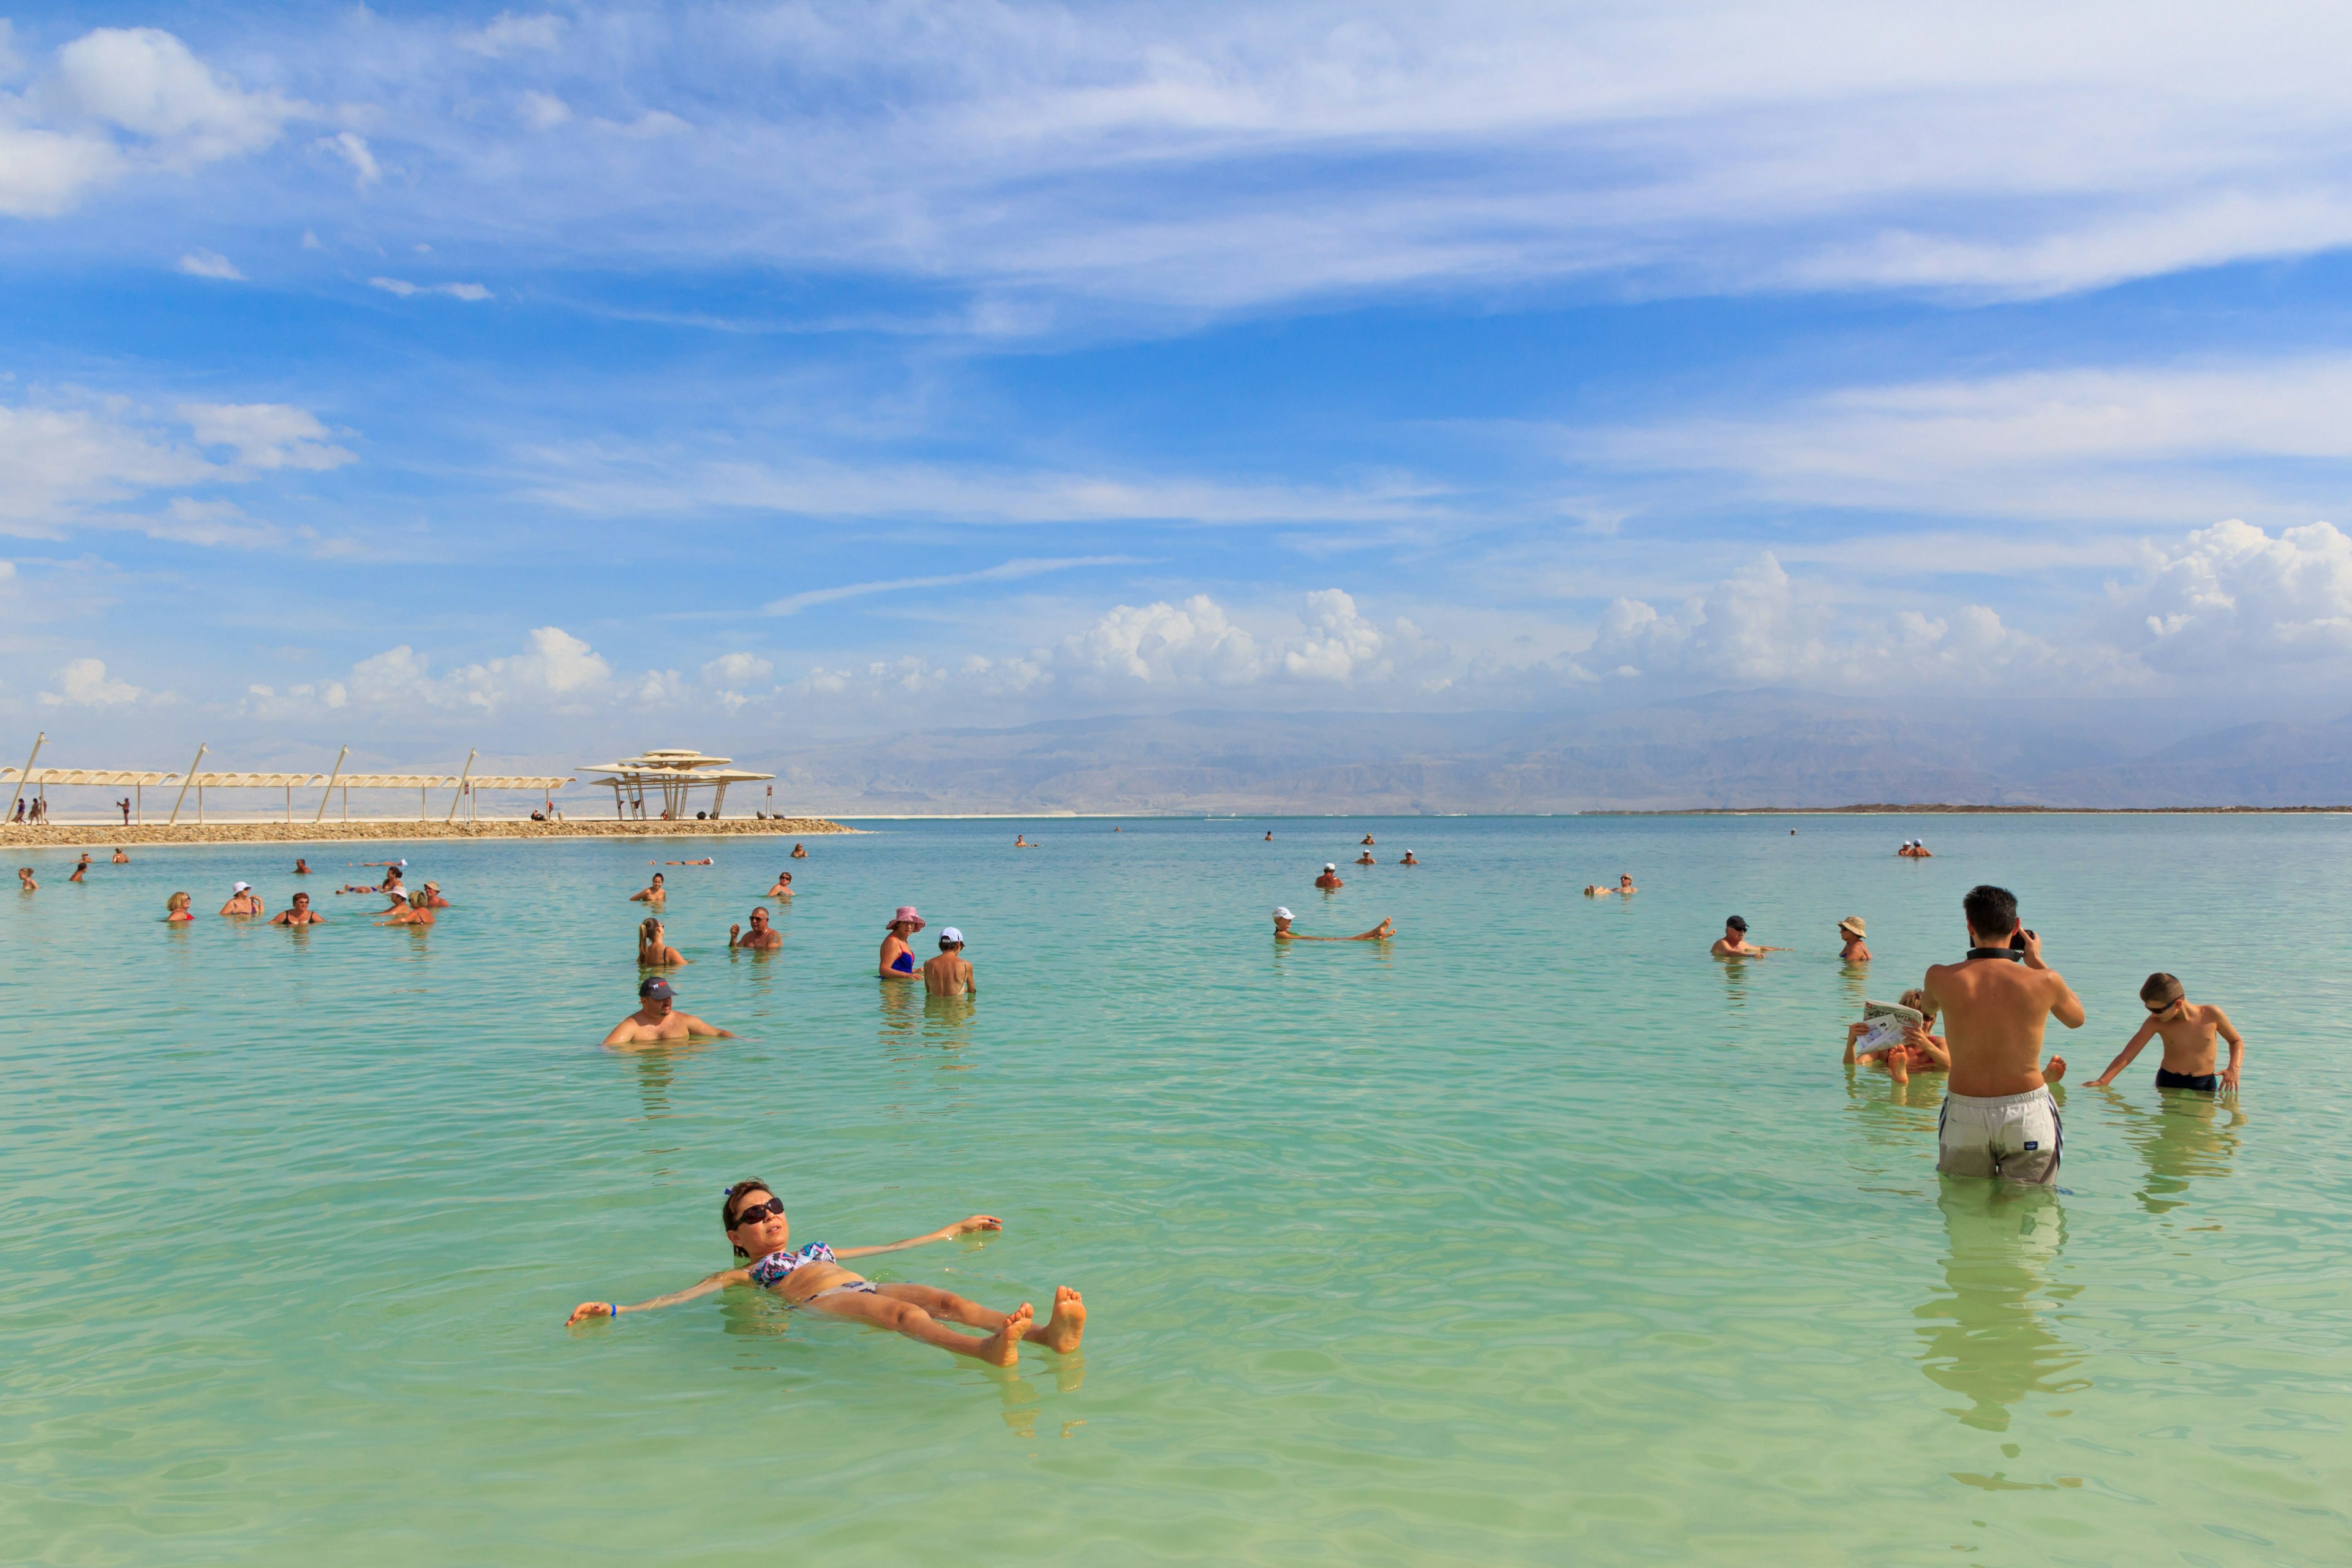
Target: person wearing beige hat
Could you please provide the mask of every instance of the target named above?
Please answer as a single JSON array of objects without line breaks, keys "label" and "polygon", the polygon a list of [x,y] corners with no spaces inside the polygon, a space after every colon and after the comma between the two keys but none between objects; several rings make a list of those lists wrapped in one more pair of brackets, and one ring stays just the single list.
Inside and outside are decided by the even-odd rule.
[{"label": "person wearing beige hat", "polygon": [[[2139,994],[2147,1015],[2136,1033],[2103,1073],[2089,1081],[2089,1087],[2106,1087],[2141,1051],[2151,1038],[2160,1037],[2165,1044],[2156,1082],[2158,1089],[2182,1089],[2209,1093],[2238,1090],[2245,1042],[2220,1006],[2188,1003],[2182,983],[2176,976],[2161,972],[2148,975]],[[2229,1041],[2231,1055],[2227,1069],[2217,1074],[2217,1036]]]},{"label": "person wearing beige hat", "polygon": [[1871,961],[1872,955],[1865,942],[1865,923],[1863,917],[1852,916],[1841,921],[1837,928],[1843,939],[1840,959],[1845,963],[1865,963]]}]

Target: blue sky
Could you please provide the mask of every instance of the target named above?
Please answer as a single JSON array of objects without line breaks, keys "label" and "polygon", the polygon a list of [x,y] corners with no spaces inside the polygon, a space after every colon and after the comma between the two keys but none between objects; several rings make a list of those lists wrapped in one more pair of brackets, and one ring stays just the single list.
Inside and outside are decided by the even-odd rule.
[{"label": "blue sky", "polygon": [[1909,700],[1951,689],[2175,699],[2198,713],[2352,705],[2352,542],[2336,529],[2352,465],[2352,112],[2340,86],[2352,26],[2336,7],[1978,6],[1935,16],[1838,5],[992,6],[908,5],[401,9],[63,5],[14,18],[0,62],[0,715],[72,763],[172,764],[198,738],[227,766],[297,760],[347,742],[390,765],[474,745],[519,763],[666,742],[767,752],[796,736],[1165,709],[1565,709],[1761,684]]}]

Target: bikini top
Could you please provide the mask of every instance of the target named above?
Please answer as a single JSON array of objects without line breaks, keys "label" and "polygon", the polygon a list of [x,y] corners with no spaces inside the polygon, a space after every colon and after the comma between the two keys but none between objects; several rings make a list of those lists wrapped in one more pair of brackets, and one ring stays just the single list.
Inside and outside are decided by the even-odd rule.
[{"label": "bikini top", "polygon": [[812,1262],[835,1262],[835,1255],[828,1245],[819,1241],[798,1250],[782,1249],[761,1258],[751,1267],[750,1275],[753,1281],[763,1288],[772,1288],[805,1264]]}]

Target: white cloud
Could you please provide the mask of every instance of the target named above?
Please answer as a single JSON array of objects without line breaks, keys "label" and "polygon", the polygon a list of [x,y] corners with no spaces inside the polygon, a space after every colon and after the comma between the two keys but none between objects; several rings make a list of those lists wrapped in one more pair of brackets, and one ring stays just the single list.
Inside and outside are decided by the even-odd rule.
[{"label": "white cloud", "polygon": [[[623,690],[608,662],[586,642],[552,626],[531,630],[521,654],[463,666],[443,675],[434,675],[426,659],[405,643],[360,661],[351,671],[346,684],[351,700],[363,705],[396,709],[425,708],[493,712],[520,702],[562,712],[587,712],[613,700]],[[647,677],[660,690],[660,675]]]},{"label": "white cloud", "polygon": [[2352,653],[2352,539],[2326,521],[2284,529],[2276,538],[2241,521],[2231,520],[2194,532],[2170,547],[2150,547],[2147,581],[2116,595],[2131,623],[2123,631],[2142,659],[2156,668],[2194,679],[2236,679],[2254,671],[2274,676],[2282,666],[2342,659]]},{"label": "white cloud", "polygon": [[177,263],[177,270],[191,276],[225,280],[244,280],[246,276],[226,258],[215,251],[200,248],[184,255]]},{"label": "white cloud", "polygon": [[494,58],[520,51],[542,51],[555,48],[562,40],[563,19],[551,14],[519,16],[503,11],[486,26],[460,36],[460,46],[475,53]]},{"label": "white cloud", "polygon": [[237,463],[248,468],[265,470],[287,468],[322,471],[356,460],[353,453],[331,443],[332,433],[314,415],[291,405],[270,404],[239,405],[188,404],[177,409],[200,445],[234,448]]},{"label": "white cloud", "polygon": [[492,293],[487,287],[478,283],[454,282],[433,285],[421,285],[395,278],[379,276],[369,279],[370,285],[403,298],[426,293],[443,294],[471,302],[491,299]]},{"label": "white cloud", "polygon": [[746,652],[738,651],[727,654],[704,665],[700,671],[705,683],[715,687],[736,688],[769,679],[774,672],[772,661]]},{"label": "white cloud", "polygon": [[308,112],[304,106],[269,91],[247,91],[229,77],[197,59],[176,36],[153,28],[98,28],[60,47],[49,69],[21,94],[0,93],[0,214],[39,217],[65,211],[85,191],[136,172],[179,172],[261,150],[275,142],[288,121]]},{"label": "white cloud", "polygon": [[572,110],[562,99],[552,94],[536,90],[527,90],[522,96],[524,120],[536,130],[550,130],[572,119]]},{"label": "white cloud", "polygon": [[352,131],[342,131],[319,140],[314,145],[341,158],[353,169],[355,186],[362,188],[381,181],[381,168],[365,139]]},{"label": "white cloud", "polygon": [[983,582],[1013,581],[1076,568],[1135,563],[1138,558],[1128,556],[1092,556],[1066,558],[1013,560],[992,567],[970,572],[875,581],[800,592],[768,603],[761,609],[770,616],[789,616],[814,606],[869,595]]},{"label": "white cloud", "polygon": [[132,703],[147,694],[139,688],[124,680],[109,678],[104,662],[92,657],[72,660],[56,673],[62,692],[40,691],[37,697],[41,705],[100,707]]}]

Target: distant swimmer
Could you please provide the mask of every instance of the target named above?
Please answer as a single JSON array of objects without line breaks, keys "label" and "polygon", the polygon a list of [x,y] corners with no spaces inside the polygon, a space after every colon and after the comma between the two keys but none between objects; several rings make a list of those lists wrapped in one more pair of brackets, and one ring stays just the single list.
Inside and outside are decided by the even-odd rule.
[{"label": "distant swimmer", "polygon": [[[2238,1091],[2244,1052],[2244,1040],[2220,1006],[2188,1003],[2181,981],[2161,971],[2147,977],[2139,993],[2148,1016],[2105,1071],[2088,1083],[2093,1087],[2105,1087],[2137,1057],[2152,1037],[2161,1037],[2165,1047],[2155,1083],[2158,1089],[2179,1089],[2211,1093]],[[2216,1074],[2217,1037],[2229,1042],[2231,1052],[2229,1068]]]},{"label": "distant swimmer", "polygon": [[20,891],[26,893],[37,891],[38,888],[32,867],[20,868],[18,874],[20,880]]},{"label": "distant swimmer", "polygon": [[1333,937],[1315,936],[1297,932],[1291,928],[1296,916],[1287,908],[1277,907],[1273,910],[1274,934],[1276,941],[1307,941],[1320,942],[1387,940],[1394,935],[1392,920],[1386,918],[1371,930],[1348,937]]},{"label": "distant swimmer", "polygon": [[252,917],[266,914],[266,909],[260,897],[247,882],[238,881],[234,884],[233,892],[219,912],[223,916]]},{"label": "distant swimmer", "polygon": [[715,865],[715,858],[707,858],[700,859],[674,860],[667,861],[649,861],[648,864],[653,864],[675,867],[709,867]]},{"label": "distant swimmer", "polygon": [[303,858],[298,858],[292,873],[296,875],[310,875],[310,869],[307,864],[307,859]]},{"label": "distant swimmer", "polygon": [[803,844],[796,842],[790,854],[790,858],[807,858],[807,853]]},{"label": "distant swimmer", "polygon": [[1622,895],[1632,895],[1639,891],[1629,874],[1622,873],[1617,890]]},{"label": "distant swimmer", "polygon": [[789,869],[778,873],[774,883],[765,896],[788,900],[794,896],[792,886],[793,877]]},{"label": "distant swimmer", "polygon": [[1353,863],[1359,866],[1372,866],[1377,864],[1376,858],[1367,852],[1360,855]]},{"label": "distant swimmer", "polygon": [[1981,884],[1964,896],[1963,906],[1970,946],[1963,963],[1929,967],[1922,990],[1945,1018],[1951,1074],[1939,1121],[1937,1171],[1949,1174],[2050,1185],[2058,1175],[2063,1129],[2046,1085],[2063,1077],[2066,1064],[2059,1056],[2039,1068],[2046,1021],[2053,1016],[2071,1029],[2084,1023],[2084,1005],[2059,974],[2042,963],[2038,934],[2021,929],[2014,895],[2003,889]]},{"label": "distant swimmer", "polygon": [[165,918],[167,923],[193,921],[194,918],[191,909],[192,896],[184,891],[172,893],[167,900],[167,913]]},{"label": "distant swimmer", "polygon": [[658,917],[648,916],[641,923],[639,930],[638,964],[642,968],[656,968],[684,965],[690,962],[667,942],[666,929]]},{"label": "distant swimmer", "polygon": [[1611,886],[1596,884],[1587,884],[1582,890],[1583,896],[1590,897],[1613,896],[1618,889]]},{"label": "distant swimmer", "polygon": [[1363,847],[1372,847],[1375,843],[1375,838],[1369,833],[1360,841]]},{"label": "distant swimmer", "polygon": [[436,923],[436,917],[427,902],[427,896],[420,890],[409,896],[404,904],[396,903],[384,912],[387,918],[375,921],[379,926],[430,926]]},{"label": "distant swimmer", "polygon": [[657,870],[652,878],[650,885],[631,896],[629,901],[640,901],[656,905],[664,903],[666,900],[665,875]]},{"label": "distant swimmer", "polygon": [[879,951],[878,973],[881,978],[907,980],[918,975],[918,964],[908,944],[909,939],[926,924],[913,906],[901,906],[896,911],[887,929],[887,932]]},{"label": "distant swimmer", "polygon": [[1865,942],[1865,922],[1863,917],[1852,916],[1841,921],[1836,927],[1842,938],[1841,961],[1847,963],[1867,963],[1873,957]]},{"label": "distant swimmer", "polygon": [[289,908],[271,919],[269,923],[278,926],[304,926],[326,922],[311,910],[311,896],[307,892],[297,892],[292,897]]},{"label": "distant swimmer", "polygon": [[426,907],[434,909],[450,908],[450,903],[441,892],[436,882],[427,880],[423,886],[423,890],[426,897]]},{"label": "distant swimmer", "polygon": [[769,910],[763,906],[754,908],[750,913],[750,931],[745,933],[740,926],[730,926],[729,948],[753,951],[772,951],[782,946],[781,934],[771,928]]},{"label": "distant swimmer", "polygon": [[1013,847],[1020,848],[1033,848],[1038,847],[1025,840],[1025,836],[1016,832],[1016,840]]},{"label": "distant swimmer", "polygon": [[1748,925],[1743,917],[1735,915],[1727,919],[1725,934],[1712,945],[1711,954],[1717,957],[1751,956],[1770,952],[1791,951],[1788,949],[1750,944],[1746,940]]},{"label": "distant swimmer", "polygon": [[[788,1310],[808,1310],[872,1324],[923,1343],[1002,1367],[1014,1366],[1024,1341],[1063,1354],[1079,1349],[1087,1310],[1077,1290],[1057,1288],[1050,1321],[1038,1327],[1031,1303],[1023,1302],[1013,1314],[999,1313],[935,1287],[910,1283],[877,1283],[842,1268],[839,1259],[888,1253],[1003,1226],[995,1216],[979,1214],[930,1233],[884,1246],[834,1248],[821,1242],[791,1250],[789,1224],[782,1205],[763,1180],[735,1183],[725,1190],[721,1223],[735,1253],[747,1266],[722,1270],[688,1288],[636,1303],[583,1301],[571,1315],[566,1325],[688,1301],[729,1286],[753,1285],[774,1292]],[[981,1331],[969,1335],[947,1327],[950,1322]]]},{"label": "distant swimmer", "polygon": [[1264,836],[1264,840],[1269,842],[1273,840],[1274,835],[1271,830],[1267,830]]},{"label": "distant swimmer", "polygon": [[68,878],[69,883],[81,883],[91,865],[91,856],[84,851]]},{"label": "distant swimmer", "polygon": [[1344,882],[1338,875],[1336,863],[1326,863],[1321,875],[1316,879],[1314,886],[1322,890],[1336,890],[1344,887]]},{"label": "distant swimmer", "polygon": [[640,1009],[615,1025],[601,1043],[606,1046],[684,1040],[691,1038],[730,1038],[739,1037],[692,1015],[674,1010],[674,991],[668,980],[655,975],[643,980],[638,988]]},{"label": "distant swimmer", "polygon": [[382,868],[396,870],[404,868],[408,862],[404,858],[378,862],[365,862],[356,863],[361,868]]},{"label": "distant swimmer", "polygon": [[1927,850],[1922,841],[1916,839],[1906,840],[1897,852],[1898,857],[1917,858],[1933,858],[1931,852]]},{"label": "distant swimmer", "polygon": [[957,927],[943,928],[939,939],[940,952],[921,966],[927,994],[946,997],[976,994],[977,989],[972,964],[961,955],[966,942]]},{"label": "distant swimmer", "polygon": [[1407,848],[1399,862],[1400,865],[1413,866],[1421,864],[1411,850]]},{"label": "distant swimmer", "polygon": [[111,864],[130,864],[130,858],[121,847],[117,847],[113,852],[111,858]]},{"label": "distant swimmer", "polygon": [[1915,987],[1901,994],[1900,1005],[1921,1013],[1923,1022],[1906,1026],[1902,1039],[1894,1045],[1857,1054],[1855,1048],[1861,1035],[1871,1026],[1867,1021],[1848,1026],[1844,1060],[1847,1065],[1876,1063],[1885,1067],[1895,1083],[1907,1083],[1910,1072],[1926,1070],[1948,1071],[1949,1057],[1945,1039],[1928,1031],[1937,1016],[1924,991]]}]

